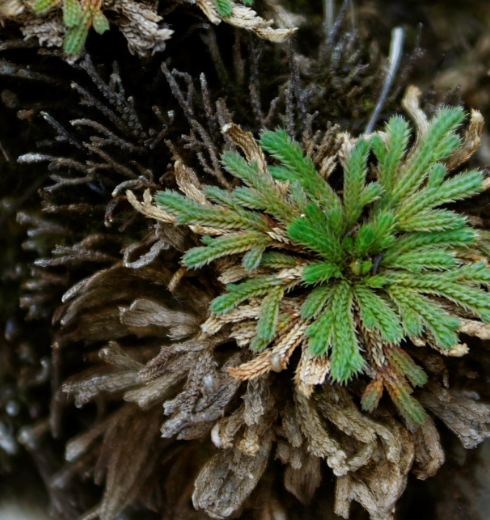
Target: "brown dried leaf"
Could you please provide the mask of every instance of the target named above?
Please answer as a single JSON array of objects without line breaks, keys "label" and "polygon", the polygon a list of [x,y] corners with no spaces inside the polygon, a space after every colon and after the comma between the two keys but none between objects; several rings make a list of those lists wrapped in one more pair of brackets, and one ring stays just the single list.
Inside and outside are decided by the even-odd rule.
[{"label": "brown dried leaf", "polygon": [[236,27],[252,31],[260,37],[276,43],[282,42],[295,32],[296,28],[285,29],[281,28],[277,29],[272,28],[273,20],[263,20],[256,12],[245,6],[234,4],[232,14],[230,17],[223,18],[219,13],[214,0],[197,0],[197,4],[208,18],[214,24],[218,24],[224,21]]},{"label": "brown dried leaf", "polygon": [[167,27],[161,27],[163,19],[157,13],[158,4],[137,2],[132,0],[115,0],[111,8],[117,12],[120,16],[118,23],[119,28],[126,38],[128,42],[128,48],[132,54],[137,54],[143,57],[164,50],[166,46],[166,41],[170,38],[174,31]]},{"label": "brown dried leaf", "polygon": [[267,163],[262,149],[255,140],[252,133],[243,131],[240,126],[233,123],[231,123],[222,127],[222,133],[232,141],[232,143],[239,147],[245,155],[248,162],[256,161],[257,164],[260,170],[264,175],[268,176],[272,183],[273,180],[268,171],[267,167]]},{"label": "brown dried leaf", "polygon": [[331,468],[336,476],[345,475],[349,470],[347,463],[347,455],[337,440],[331,436],[324,426],[312,401],[297,391],[295,395],[296,408],[296,412],[300,425],[302,433],[306,437],[308,444],[308,451],[312,454],[318,457],[326,458],[328,466]]},{"label": "brown dried leaf", "polygon": [[435,475],[446,459],[444,453],[440,440],[439,433],[431,417],[427,417],[423,425],[421,425],[414,436],[415,448],[415,462],[412,471],[420,480],[424,480]]},{"label": "brown dried leaf", "polygon": [[206,511],[212,518],[223,519],[227,518],[237,511],[256,486],[266,468],[271,447],[273,434],[270,430],[260,439],[259,448],[255,456],[246,455],[236,447],[231,449],[221,451],[210,460],[201,471],[195,482],[195,489],[192,499],[195,507]]},{"label": "brown dried leaf", "polygon": [[452,389],[446,389],[433,381],[419,397],[420,402],[444,422],[458,437],[465,448],[470,449],[475,447],[484,440],[490,437],[490,404],[479,402],[480,396],[474,392]]},{"label": "brown dried leaf", "polygon": [[460,319],[460,327],[459,332],[485,340],[490,339],[490,325],[478,321],[466,319]]},{"label": "brown dried leaf", "polygon": [[303,452],[301,454],[301,466],[298,468],[293,467],[293,465],[288,465],[285,472],[284,481],[285,488],[303,503],[309,504],[317,488],[321,485],[320,459],[313,455]]},{"label": "brown dried leaf", "polygon": [[349,518],[350,503],[354,500],[361,504],[369,513],[372,520],[393,520],[395,511],[395,505],[405,489],[407,480],[407,476],[412,464],[414,456],[414,444],[411,434],[404,428],[393,421],[391,426],[396,436],[401,436],[403,449],[399,463],[393,464],[380,457],[375,463],[364,467],[358,471],[338,478],[336,482],[335,513],[344,518]]},{"label": "brown dried leaf", "polygon": [[477,150],[480,146],[484,123],[483,115],[477,110],[472,110],[471,113],[470,122],[463,138],[463,142],[460,148],[455,151],[446,162],[446,166],[449,172],[455,169],[460,165],[468,160]]}]

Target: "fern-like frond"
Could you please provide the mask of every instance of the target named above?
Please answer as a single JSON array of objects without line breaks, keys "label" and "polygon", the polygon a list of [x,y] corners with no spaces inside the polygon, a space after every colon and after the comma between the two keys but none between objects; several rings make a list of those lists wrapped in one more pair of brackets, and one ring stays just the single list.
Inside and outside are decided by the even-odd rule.
[{"label": "fern-like frond", "polygon": [[425,410],[419,402],[410,395],[412,391],[407,382],[399,379],[386,379],[385,386],[393,401],[403,416],[410,424],[419,425],[425,421],[427,417]]},{"label": "fern-like frond", "polygon": [[[196,269],[205,265],[218,258],[231,255],[237,254],[254,249],[258,249],[264,251],[267,245],[271,241],[268,236],[261,233],[253,232],[248,232],[230,233],[228,235],[208,240],[206,246],[193,248],[188,251],[183,258],[183,264],[187,267]],[[260,263],[260,255],[256,263],[255,267]],[[245,266],[248,268],[254,268]]]},{"label": "fern-like frond", "polygon": [[402,348],[394,347],[386,350],[386,356],[396,371],[407,378],[413,386],[422,386],[426,384],[428,380],[427,374],[421,367],[416,364],[410,355],[405,352]]},{"label": "fern-like frond", "polygon": [[284,293],[284,288],[280,286],[276,286],[271,288],[267,295],[264,298],[260,309],[257,327],[257,334],[250,347],[255,350],[260,350],[262,346],[270,343],[276,333],[277,324],[278,322],[280,301],[282,300]]},{"label": "fern-like frond", "polygon": [[437,209],[439,210],[425,210],[405,218],[400,218],[399,223],[399,230],[407,232],[429,232],[454,230],[463,227],[467,221],[465,217],[448,210]]},{"label": "fern-like frond", "polygon": [[[308,344],[311,352],[317,355],[325,354],[331,349],[331,356],[330,375],[334,381],[345,382],[356,373],[363,369],[364,361],[359,348],[352,311],[353,303],[353,294],[352,287],[346,282],[341,282],[334,286],[328,296],[328,300],[319,318],[310,325],[307,330],[307,335],[310,339]],[[319,299],[326,297],[318,291]],[[312,311],[308,310],[308,314]]]},{"label": "fern-like frond", "polygon": [[231,310],[241,303],[250,298],[256,296],[262,296],[268,293],[271,288],[277,285],[281,285],[281,282],[277,280],[275,276],[269,276],[265,275],[254,278],[252,278],[240,284],[230,284],[226,287],[228,292],[214,299],[211,304],[211,310],[216,313],[219,314],[225,313]]},{"label": "fern-like frond", "polygon": [[[387,291],[390,296],[397,305],[402,319],[405,313],[403,309],[409,309],[427,328],[434,337],[440,347],[449,349],[455,346],[458,341],[458,336],[456,332],[459,328],[460,324],[459,320],[444,310],[434,302],[423,296],[416,290],[396,285],[388,287]],[[414,323],[404,323],[405,329],[410,330],[414,327]]]},{"label": "fern-like frond", "polygon": [[410,135],[409,125],[405,119],[399,116],[395,116],[389,120],[385,128],[385,143],[381,138],[372,141],[372,148],[378,160],[378,179],[387,197],[391,194],[405,153]]},{"label": "fern-like frond", "polygon": [[285,181],[299,182],[309,198],[327,207],[337,207],[341,204],[338,196],[329,184],[327,183],[319,176],[311,159],[305,155],[299,144],[289,137],[287,133],[283,130],[277,130],[273,132],[269,131],[262,134],[260,142],[263,148],[281,162],[282,166],[269,168],[269,170],[274,178]]},{"label": "fern-like frond", "polygon": [[297,257],[287,254],[276,251],[266,251],[262,256],[260,265],[264,267],[268,267],[276,269],[281,269],[289,267],[296,267],[301,263],[301,259]]},{"label": "fern-like frond", "polygon": [[202,226],[210,226],[225,229],[239,229],[269,231],[271,226],[260,214],[252,211],[231,209],[223,206],[205,206],[198,203],[189,198],[169,190],[164,192],[158,192],[156,196],[157,203],[164,208],[167,212],[176,216],[179,223],[184,224],[198,224]]},{"label": "fern-like frond", "polygon": [[[270,175],[261,171],[255,162],[248,163],[243,157],[236,152],[228,151],[223,154],[222,158],[222,162],[226,170],[233,175],[255,190],[255,197],[258,202],[260,194],[263,203],[258,207],[265,210],[270,214],[286,224],[291,221],[296,213],[295,208],[290,205],[287,200],[281,193]],[[248,191],[248,196],[250,201],[251,193]],[[241,194],[243,197],[243,189]]]},{"label": "fern-like frond", "polygon": [[449,157],[460,145],[460,140],[454,132],[462,122],[464,118],[464,114],[463,109],[459,108],[447,108],[440,110],[432,120],[426,133],[422,138],[416,150],[414,150],[406,163],[402,168],[399,175],[393,191],[393,202],[400,201],[410,195],[421,186],[427,177],[431,167],[437,162],[441,161]]},{"label": "fern-like frond", "polygon": [[443,271],[457,267],[458,263],[456,259],[455,254],[444,249],[436,248],[431,246],[427,246],[413,251],[407,252],[392,256],[390,260],[386,260],[382,261],[383,266],[391,268],[403,269],[412,272],[420,272],[426,270],[439,270]]},{"label": "fern-like frond", "polygon": [[301,314],[303,318],[308,319],[312,319],[317,317],[324,308],[327,302],[331,296],[333,289],[333,285],[323,285],[313,289],[309,294],[302,306],[301,310]]},{"label": "fern-like frond", "polygon": [[476,231],[466,226],[457,229],[435,233],[431,232],[420,232],[408,233],[398,237],[385,253],[382,263],[387,265],[399,255],[408,252],[418,250],[427,246],[436,246],[442,248],[450,247],[455,248],[468,246],[476,242],[477,235]]},{"label": "fern-like frond", "polygon": [[399,317],[385,298],[379,295],[368,287],[362,284],[356,284],[355,289],[355,297],[358,303],[360,315],[364,326],[367,330],[375,330],[380,334],[383,339],[391,344],[398,344],[404,336]]},{"label": "fern-like frond", "polygon": [[397,213],[397,217],[403,221],[423,211],[434,208],[441,205],[472,197],[482,191],[483,187],[483,177],[481,172],[475,170],[460,174],[449,179],[434,187],[428,187],[417,192],[403,202]]},{"label": "fern-like frond", "polygon": [[335,263],[341,262],[343,254],[339,238],[333,231],[329,225],[324,213],[317,205],[310,203],[305,210],[304,215],[295,219],[287,228],[288,235],[291,239],[330,260]]},{"label": "fern-like frond", "polygon": [[338,265],[330,262],[318,262],[305,266],[303,273],[303,281],[309,284],[315,284],[323,282],[326,282],[332,278],[342,278],[342,272]]},{"label": "fern-like frond", "polygon": [[362,193],[366,187],[367,161],[370,149],[370,144],[365,140],[361,139],[352,150],[346,161],[344,169],[344,176],[343,199],[348,229],[359,219],[363,209],[362,200]]}]

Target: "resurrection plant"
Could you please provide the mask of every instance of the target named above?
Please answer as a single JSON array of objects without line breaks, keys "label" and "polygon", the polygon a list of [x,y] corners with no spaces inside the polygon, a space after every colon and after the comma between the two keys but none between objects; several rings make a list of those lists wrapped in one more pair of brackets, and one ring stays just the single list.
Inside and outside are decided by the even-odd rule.
[{"label": "resurrection plant", "polygon": [[[79,425],[69,429],[64,461],[44,472],[56,511],[61,517],[112,520],[125,509],[131,518],[150,508],[167,518],[254,518],[357,517],[351,502],[358,502],[374,520],[391,520],[411,473],[421,480],[433,476],[445,460],[435,416],[469,449],[490,436],[490,408],[482,375],[487,352],[477,348],[463,360],[451,360],[442,356],[464,354],[466,346],[457,344],[458,331],[489,339],[485,285],[488,235],[481,220],[456,214],[443,206],[483,190],[487,185],[480,172],[451,173],[478,148],[483,118],[473,112],[466,134],[458,136],[464,113],[459,109],[442,109],[430,123],[417,104],[417,90],[410,89],[404,103],[418,130],[411,139],[408,122],[396,116],[383,131],[356,140],[329,124],[324,131],[314,131],[311,99],[295,119],[295,92],[302,92],[293,74],[275,106],[286,111],[261,117],[261,110],[239,111],[233,97],[213,107],[204,76],[198,90],[187,75],[161,68],[191,128],[183,138],[181,117],[147,118],[141,104],[126,97],[116,65],[107,84],[88,55],[80,62],[100,96],[75,83],[87,111],[67,127],[46,113],[43,117],[74,152],[66,156],[33,153],[19,157],[22,163],[50,162],[51,181],[42,191],[44,215],[18,213],[19,221],[31,227],[25,247],[38,253],[21,302],[32,317],[49,316],[53,325],[51,366],[61,383],[53,392],[49,422],[21,429],[20,441],[36,457],[45,461],[47,428],[62,441],[64,424]],[[278,123],[289,130],[264,131],[259,142],[232,122],[232,112],[248,128],[272,129]],[[101,487],[99,500],[85,482],[88,477]],[[151,192],[178,186],[179,191],[162,191],[153,205]],[[386,398],[378,400],[385,387],[402,413]],[[223,135],[227,150],[220,161]],[[128,201],[147,218],[136,216]],[[414,214],[428,217],[417,223]],[[89,496],[78,493],[79,483]],[[149,113],[159,117],[163,108]]]},{"label": "resurrection plant", "polygon": [[[185,195],[169,189],[156,194],[159,219],[187,226],[202,236],[203,245],[189,249],[181,261],[186,269],[198,269],[213,262],[220,273],[219,280],[226,284],[226,290],[211,302],[209,319],[202,326],[203,335],[213,335],[227,325],[238,344],[259,354],[250,361],[229,371],[238,379],[252,379],[268,371],[285,369],[296,347],[302,350],[296,373],[296,384],[303,394],[310,395],[315,385],[327,382],[347,384],[362,373],[370,379],[360,399],[364,411],[375,410],[385,388],[403,417],[412,425],[422,424],[427,416],[421,404],[411,395],[415,386],[423,386],[429,379],[421,366],[407,353],[406,344],[427,345],[445,355],[459,356],[467,352],[458,335],[466,323],[479,319],[484,323],[490,322],[490,295],[485,288],[490,280],[490,270],[481,255],[486,243],[465,216],[445,205],[480,194],[488,185],[481,171],[473,170],[450,176],[450,172],[474,151],[476,140],[468,138],[463,142],[456,132],[466,117],[462,108],[441,108],[430,121],[414,106],[415,89],[411,89],[406,102],[420,130],[412,145],[409,123],[400,115],[389,119],[383,131],[355,139],[340,134],[341,145],[338,154],[342,169],[341,178],[337,179],[334,161],[320,172],[298,143],[283,130],[263,131],[259,143],[235,124],[226,125],[222,131],[246,156],[231,150],[222,153],[222,166],[234,179],[236,188],[202,187],[196,180],[181,187]],[[474,111],[469,134],[482,124],[481,116]]]}]

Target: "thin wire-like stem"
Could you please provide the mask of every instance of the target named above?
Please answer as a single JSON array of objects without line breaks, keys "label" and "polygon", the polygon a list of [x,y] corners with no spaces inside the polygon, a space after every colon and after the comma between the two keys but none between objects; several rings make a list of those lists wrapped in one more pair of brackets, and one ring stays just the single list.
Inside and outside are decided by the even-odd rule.
[{"label": "thin wire-like stem", "polygon": [[327,40],[333,26],[334,14],[334,0],[323,0],[323,7],[324,17],[323,26],[325,38],[325,42]]},{"label": "thin wire-like stem", "polygon": [[365,129],[365,134],[371,133],[376,123],[390,90],[398,69],[401,57],[403,53],[404,30],[401,27],[393,28],[390,48],[389,63],[389,68],[385,78],[382,90],[377,104]]}]

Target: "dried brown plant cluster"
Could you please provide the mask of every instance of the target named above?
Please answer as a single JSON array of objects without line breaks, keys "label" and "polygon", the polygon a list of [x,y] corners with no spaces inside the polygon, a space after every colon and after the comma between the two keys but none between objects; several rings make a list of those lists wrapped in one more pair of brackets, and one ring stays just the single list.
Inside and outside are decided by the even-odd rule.
[{"label": "dried brown plant cluster", "polygon": [[[86,6],[90,6],[109,18],[110,24],[118,28],[126,39],[131,53],[145,56],[165,50],[167,40],[171,38],[174,31],[165,21],[165,15],[186,4],[196,4],[208,21],[215,25],[225,22],[235,27],[250,31],[260,37],[273,42],[281,42],[288,38],[296,29],[292,26],[284,26],[293,19],[273,1],[267,7],[272,16],[278,11],[278,20],[282,27],[273,27],[273,20],[267,20],[258,15],[253,9],[241,4],[234,4],[231,16],[222,16],[215,0],[197,0],[197,2],[186,2],[182,0],[165,0],[161,2],[143,2],[131,0],[118,0],[98,1],[91,1],[82,2],[81,14]],[[67,19],[67,8],[64,2],[54,1],[42,2],[14,0],[7,0],[0,3],[0,22],[4,24],[9,22],[18,25],[25,39],[36,38],[43,47],[61,47],[71,26]],[[83,31],[83,36],[75,36],[81,41],[70,44],[69,54],[78,53],[85,40],[87,29]]]},{"label": "dried brown plant cluster", "polygon": [[[406,424],[390,401],[384,399],[374,414],[361,411],[362,382],[316,385],[314,359],[306,364],[291,352],[288,369],[275,359],[246,382],[235,376],[257,358],[246,346],[255,328],[257,300],[207,334],[210,302],[241,276],[240,267],[223,261],[199,270],[188,271],[180,264],[183,253],[200,244],[200,235],[167,219],[153,203],[152,194],[167,187],[197,198],[202,184],[232,186],[233,180],[220,165],[222,151],[242,146],[244,133],[221,132],[236,122],[254,134],[281,126],[298,140],[319,171],[335,171],[348,130],[357,136],[364,128],[382,84],[380,65],[384,60],[374,44],[367,55],[359,38],[342,32],[332,37],[333,51],[325,49],[313,60],[291,50],[280,55],[274,70],[281,83],[261,70],[260,53],[269,58],[277,51],[237,35],[232,68],[217,49],[215,32],[206,33],[219,87],[204,75],[197,79],[163,64],[158,67],[165,80],[162,97],[143,106],[117,64],[111,69],[98,67],[87,53],[73,66],[73,90],[82,102],[65,121],[51,110],[34,111],[55,139],[18,159],[24,166],[50,173],[41,188],[41,208],[18,212],[18,221],[29,230],[24,247],[36,257],[24,284],[21,304],[30,320],[50,320],[52,353],[45,373],[35,372],[41,385],[49,379],[52,389],[49,420],[30,417],[20,439],[37,461],[51,495],[53,511],[62,518],[114,520],[123,510],[137,518],[185,519],[234,518],[261,520],[319,518],[391,520],[411,474],[421,480],[434,476],[446,459],[440,435],[450,429],[466,448],[472,448],[490,435],[490,408],[483,374],[489,357],[484,344],[465,358],[451,359],[416,344],[405,347],[429,375],[429,383],[415,394],[431,415],[417,430]],[[114,10],[133,52],[144,54],[161,46],[169,35],[156,41],[156,18],[147,36],[131,31],[132,17],[144,4],[125,4],[127,11]],[[10,58],[0,64],[5,75],[37,80],[22,64],[12,68]],[[488,328],[467,320],[464,333],[483,340],[489,339]],[[66,443],[62,467],[50,437]],[[26,26],[48,30],[47,20],[60,15],[52,12],[40,26],[30,19]],[[394,94],[387,102],[386,113],[394,112],[399,102]],[[487,227],[477,208],[473,209],[475,226]],[[411,115],[423,122],[423,113],[414,101]],[[289,298],[290,314],[299,313],[298,303]],[[198,3],[211,22],[210,3]],[[295,345],[297,330],[290,330],[288,347]],[[103,491],[90,491],[88,481],[94,481]],[[480,133],[473,124],[475,141]],[[16,360],[10,366],[26,366]]]}]

